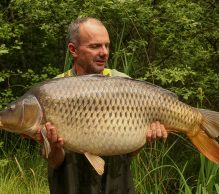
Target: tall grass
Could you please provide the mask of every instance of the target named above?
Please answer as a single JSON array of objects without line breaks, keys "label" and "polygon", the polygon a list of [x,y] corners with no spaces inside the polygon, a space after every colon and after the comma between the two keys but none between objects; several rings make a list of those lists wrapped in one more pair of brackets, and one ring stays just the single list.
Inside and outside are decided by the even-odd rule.
[{"label": "tall grass", "polygon": [[10,134],[3,135],[8,138],[4,140],[5,144],[0,147],[0,189],[0,193],[3,194],[49,194],[48,188],[47,173],[46,161],[44,161],[40,155],[40,149],[37,144],[30,140],[23,140],[20,138]]},{"label": "tall grass", "polygon": [[[193,147],[185,145],[184,143],[190,144],[187,140],[181,137],[174,137],[175,140],[169,144],[161,142],[155,142],[150,145],[147,145],[133,160],[131,168],[134,176],[135,186],[137,194],[194,194],[219,194],[219,176],[218,171],[219,165],[214,164],[202,155],[195,151],[194,151]],[[181,145],[181,149],[177,149],[179,145]],[[188,156],[184,157],[183,154],[188,154]],[[196,158],[192,158],[194,153],[195,157]],[[196,156],[200,156],[200,159]]]},{"label": "tall grass", "polygon": [[[218,172],[219,166],[214,164],[198,153],[194,149],[184,137],[177,136],[165,142],[161,141],[157,141],[146,145],[138,155],[133,158],[132,166],[131,166],[134,177],[134,181],[137,194],[201,194],[215,194],[219,193],[219,176]],[[0,144],[0,150],[1,154],[0,163],[0,194],[49,194],[48,186],[46,161],[44,161],[40,155],[40,147],[36,144],[28,140],[22,140],[21,138],[11,137],[13,135],[7,135],[6,145]],[[4,149],[9,146],[11,149]]]},{"label": "tall grass", "polygon": [[200,155],[200,159],[201,165],[199,173],[199,175],[196,188],[196,194],[202,193],[207,194],[207,193],[212,194],[218,194],[219,192],[219,175],[218,171],[219,169],[219,165],[215,165],[215,164],[208,160],[202,155]]}]

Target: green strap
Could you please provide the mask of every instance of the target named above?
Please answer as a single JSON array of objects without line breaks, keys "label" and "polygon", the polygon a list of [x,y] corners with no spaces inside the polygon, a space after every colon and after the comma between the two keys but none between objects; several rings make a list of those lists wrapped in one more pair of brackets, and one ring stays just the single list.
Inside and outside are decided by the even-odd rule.
[{"label": "green strap", "polygon": [[64,68],[64,72],[68,71],[71,67],[73,63],[73,59],[69,51],[69,49],[67,49],[65,59]]}]

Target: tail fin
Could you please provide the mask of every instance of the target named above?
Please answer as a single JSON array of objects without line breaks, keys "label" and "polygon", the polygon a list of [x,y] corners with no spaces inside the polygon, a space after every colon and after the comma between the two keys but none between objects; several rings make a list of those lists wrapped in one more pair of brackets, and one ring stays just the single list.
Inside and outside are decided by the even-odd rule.
[{"label": "tail fin", "polygon": [[203,116],[203,122],[201,123],[201,127],[210,137],[214,138],[219,136],[219,112],[212,111],[204,109],[198,109],[201,113]]},{"label": "tail fin", "polygon": [[198,150],[210,160],[218,164],[219,162],[219,145],[215,139],[213,139],[219,136],[219,112],[209,111],[211,110],[198,109],[201,113],[203,117],[202,116],[202,120],[200,124],[195,127],[199,128],[195,130],[199,131],[194,135],[188,135],[193,144],[197,147]]}]

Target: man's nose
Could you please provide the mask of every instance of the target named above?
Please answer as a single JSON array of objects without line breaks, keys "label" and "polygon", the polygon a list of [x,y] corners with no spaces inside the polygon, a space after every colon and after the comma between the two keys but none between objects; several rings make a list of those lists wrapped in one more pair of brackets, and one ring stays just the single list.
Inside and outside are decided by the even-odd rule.
[{"label": "man's nose", "polygon": [[109,50],[108,47],[106,47],[105,45],[101,47],[100,51],[100,55],[104,56],[102,55],[108,55],[109,54]]}]

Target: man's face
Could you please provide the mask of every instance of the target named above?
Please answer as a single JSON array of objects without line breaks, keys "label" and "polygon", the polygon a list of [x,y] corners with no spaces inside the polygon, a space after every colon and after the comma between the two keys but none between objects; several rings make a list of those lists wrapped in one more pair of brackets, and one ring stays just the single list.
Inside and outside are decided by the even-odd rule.
[{"label": "man's face", "polygon": [[76,48],[75,52],[76,54],[74,58],[77,65],[84,70],[84,74],[101,73],[104,69],[104,68],[109,56],[109,46],[110,42],[108,33],[105,27],[97,23],[90,21],[88,21],[80,26],[80,42],[79,47]]}]

